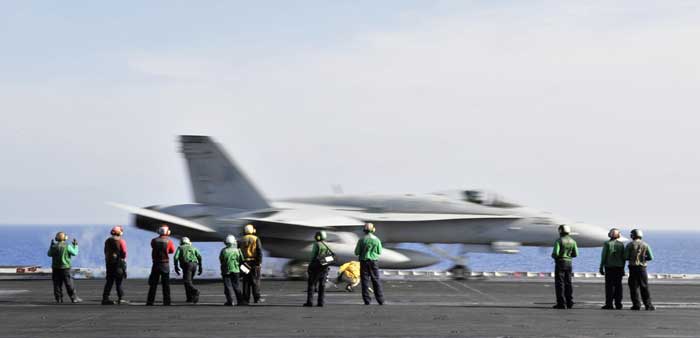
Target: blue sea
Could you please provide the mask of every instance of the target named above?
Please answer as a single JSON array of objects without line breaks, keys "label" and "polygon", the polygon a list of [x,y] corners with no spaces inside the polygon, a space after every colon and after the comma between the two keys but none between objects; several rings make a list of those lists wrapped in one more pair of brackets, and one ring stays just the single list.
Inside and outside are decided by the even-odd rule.
[{"label": "blue sea", "polygon": [[[80,253],[73,261],[75,267],[98,268],[103,267],[103,242],[109,235],[110,225],[63,225],[59,226],[37,225],[1,225],[0,230],[0,265],[36,265],[50,267],[50,258],[45,254],[56,232],[65,230],[71,238],[78,238]],[[700,232],[656,231],[645,231],[645,239],[652,247],[655,259],[649,266],[649,271],[657,273],[692,274],[700,274],[700,260],[696,258],[700,242]],[[522,271],[545,272],[554,271],[549,248],[523,247],[518,254],[471,253],[467,255],[470,267],[475,271]],[[155,234],[127,225],[124,237],[127,241],[129,250],[128,263],[130,268],[146,268],[150,266],[150,240]],[[597,271],[600,257],[600,248],[581,248],[579,257],[574,261],[575,271]],[[194,243],[202,251],[205,269],[218,269],[218,254],[222,243]],[[266,259],[264,268],[272,272],[280,272],[286,259]],[[432,270],[443,270],[452,266],[452,262],[444,261],[436,265],[423,269]],[[401,247],[430,252],[428,248],[419,244],[402,244]],[[455,253],[460,249],[454,245],[443,245],[446,250]],[[264,244],[264,234],[262,238]]]}]

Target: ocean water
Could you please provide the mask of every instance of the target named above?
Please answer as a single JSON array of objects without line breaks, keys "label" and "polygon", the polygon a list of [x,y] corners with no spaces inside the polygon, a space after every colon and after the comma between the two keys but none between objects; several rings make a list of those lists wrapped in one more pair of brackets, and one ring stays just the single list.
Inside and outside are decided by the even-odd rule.
[{"label": "ocean water", "polygon": [[[73,261],[75,267],[98,268],[103,267],[103,242],[109,235],[110,225],[64,225],[60,226],[2,225],[0,229],[0,265],[37,265],[50,267],[50,259],[46,254],[52,238],[59,231],[66,231],[71,238],[78,238],[80,253]],[[700,260],[696,258],[700,242],[700,232],[653,231],[645,231],[645,239],[652,247],[655,259],[648,267],[649,272],[664,273],[700,273]],[[469,266],[475,271],[525,271],[544,272],[553,271],[554,267],[550,255],[550,248],[523,247],[519,254],[468,253]],[[156,234],[127,226],[124,237],[127,241],[129,253],[127,260],[130,268],[150,268],[150,240]],[[574,260],[574,271],[597,271],[600,258],[600,248],[581,248],[579,257]],[[193,243],[202,251],[204,268],[214,270],[218,269],[218,253],[223,245],[219,243]],[[267,258],[264,268],[279,273],[286,259]],[[445,270],[453,265],[448,260],[424,269],[433,270]],[[401,244],[401,247],[430,252],[423,244]],[[456,245],[443,245],[445,250],[455,253],[460,249]],[[264,246],[264,233],[261,238]]]}]

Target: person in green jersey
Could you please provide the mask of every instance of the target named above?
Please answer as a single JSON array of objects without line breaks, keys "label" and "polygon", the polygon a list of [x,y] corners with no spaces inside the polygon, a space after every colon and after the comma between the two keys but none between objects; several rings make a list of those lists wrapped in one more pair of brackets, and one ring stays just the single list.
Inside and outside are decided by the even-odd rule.
[{"label": "person in green jersey", "polygon": [[641,306],[639,295],[641,290],[642,303],[645,305],[645,310],[652,311],[656,309],[652,304],[648,284],[648,277],[646,269],[647,262],[653,260],[653,254],[650,246],[642,240],[643,234],[642,230],[638,229],[631,230],[630,236],[633,240],[625,247],[625,257],[628,262],[629,276],[628,281],[632,305],[631,310],[640,310]]},{"label": "person in green jersey", "polygon": [[307,300],[302,306],[308,307],[313,306],[313,295],[315,287],[317,286],[318,294],[317,306],[321,307],[324,306],[325,286],[330,264],[334,261],[335,255],[325,242],[327,235],[325,231],[318,231],[315,235],[316,242],[312,244],[312,249],[309,266],[308,265]]},{"label": "person in green jersey", "polygon": [[363,301],[365,305],[369,305],[371,301],[369,286],[371,282],[376,300],[379,305],[384,305],[383,289],[381,284],[379,270],[377,262],[382,252],[382,244],[380,240],[374,233],[376,229],[372,223],[366,223],[363,229],[365,236],[357,241],[354,254],[358,256],[360,263],[361,285]]},{"label": "person in green jersey", "polygon": [[603,244],[599,272],[605,276],[605,304],[602,309],[613,310],[613,300],[616,309],[622,309],[622,280],[624,273],[625,260],[624,255],[625,248],[623,243],[619,240],[620,236],[620,229],[614,228],[610,230],[608,235],[610,239]]},{"label": "person in green jersey", "polygon": [[193,280],[195,273],[199,270],[199,276],[203,272],[201,255],[198,249],[192,245],[190,239],[187,237],[183,237],[180,245],[177,249],[174,255],[174,265],[176,274],[180,275],[180,267],[182,267],[183,278],[183,282],[186,294],[186,302],[196,304],[199,299],[199,291],[193,284]]},{"label": "person in green jersey", "polygon": [[68,236],[63,232],[58,232],[55,237],[51,242],[50,248],[48,250],[47,255],[52,258],[52,275],[54,296],[57,303],[63,303],[63,284],[65,286],[72,303],[79,303],[83,301],[76,294],[72,277],[70,273],[72,257],[77,255],[79,251],[77,239],[73,239],[71,244],[67,244]]},{"label": "person in green jersey", "polygon": [[234,306],[233,297],[235,294],[236,305],[247,305],[247,302],[244,302],[239,284],[240,268],[244,261],[244,257],[243,254],[237,245],[236,238],[232,235],[228,235],[224,241],[225,246],[221,251],[219,257],[222,278],[224,285],[224,289],[226,300],[225,306]]},{"label": "person in green jersey", "polygon": [[573,272],[572,265],[572,259],[578,256],[578,250],[576,241],[570,236],[571,228],[567,225],[561,224],[558,229],[560,238],[555,242],[551,256],[555,262],[555,281],[556,303],[552,308],[561,309],[568,309],[572,308],[574,304],[573,299],[572,276]]}]

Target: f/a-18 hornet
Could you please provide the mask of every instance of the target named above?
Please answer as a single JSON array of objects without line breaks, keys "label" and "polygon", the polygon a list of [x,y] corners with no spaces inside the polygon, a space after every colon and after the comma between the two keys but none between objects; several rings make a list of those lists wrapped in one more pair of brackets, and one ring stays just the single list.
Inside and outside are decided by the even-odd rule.
[{"label": "f/a-18 hornet", "polygon": [[[270,201],[258,190],[243,172],[209,136],[180,136],[182,151],[187,162],[195,203],[140,208],[115,203],[111,204],[133,213],[137,228],[154,231],[162,224],[168,224],[177,236],[187,236],[193,241],[221,241],[229,234],[239,234],[246,224],[253,223],[264,242],[264,247],[269,256],[289,258],[287,272],[308,260],[315,232],[322,229],[328,232],[328,245],[337,255],[336,263],[354,259],[354,248],[365,221],[376,224],[377,235],[387,244],[379,262],[381,267],[392,269],[408,269],[424,267],[440,262],[441,258],[421,251],[395,247],[400,243],[419,243],[430,244],[445,243],[462,245],[462,253],[473,252],[517,253],[520,246],[549,246],[556,240],[558,224],[570,224],[579,246],[598,246],[607,239],[607,231],[601,227],[588,224],[572,222],[549,213],[522,206],[506,200],[495,194],[477,190],[458,190],[426,194],[386,195],[375,194],[304,197]],[[445,257],[447,253],[432,245],[435,254]],[[449,258],[459,265],[462,261],[462,254]]]}]

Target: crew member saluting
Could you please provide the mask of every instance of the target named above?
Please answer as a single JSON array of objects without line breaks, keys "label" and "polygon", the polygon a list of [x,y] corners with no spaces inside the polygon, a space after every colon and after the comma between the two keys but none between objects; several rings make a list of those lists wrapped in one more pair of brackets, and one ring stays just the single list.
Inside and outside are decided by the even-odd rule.
[{"label": "crew member saluting", "polygon": [[47,255],[52,258],[52,275],[54,295],[57,303],[63,303],[63,296],[62,285],[65,284],[66,290],[73,304],[74,303],[79,303],[83,301],[76,295],[72,279],[70,272],[72,257],[77,255],[79,251],[77,240],[73,239],[72,244],[67,243],[68,236],[63,232],[58,232],[55,237],[55,240],[52,240]]}]

